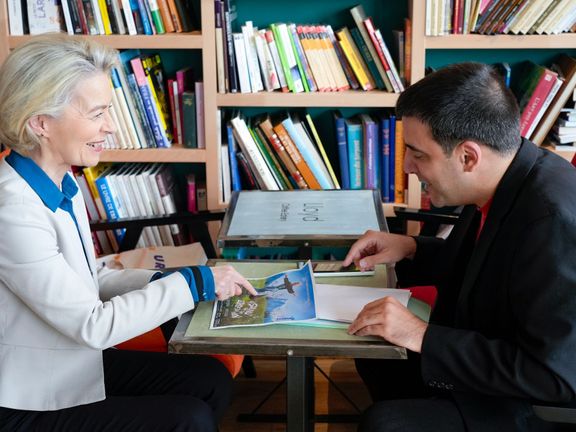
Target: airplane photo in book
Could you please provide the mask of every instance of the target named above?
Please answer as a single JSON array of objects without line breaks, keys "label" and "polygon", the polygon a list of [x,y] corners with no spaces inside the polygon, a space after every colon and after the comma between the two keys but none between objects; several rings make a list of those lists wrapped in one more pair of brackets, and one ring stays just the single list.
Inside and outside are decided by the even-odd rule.
[{"label": "airplane photo in book", "polygon": [[227,327],[267,325],[282,322],[294,322],[316,319],[316,310],[314,280],[310,264],[308,262],[303,268],[279,273],[260,279],[251,279],[250,281],[258,292],[258,295],[251,295],[247,293],[222,301],[215,302],[211,325],[212,329]]}]

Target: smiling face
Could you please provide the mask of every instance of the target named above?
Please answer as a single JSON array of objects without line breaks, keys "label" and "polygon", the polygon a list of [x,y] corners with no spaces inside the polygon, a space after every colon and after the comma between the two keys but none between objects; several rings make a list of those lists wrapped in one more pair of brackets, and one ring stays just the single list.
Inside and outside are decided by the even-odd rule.
[{"label": "smiling face", "polygon": [[31,153],[30,157],[58,184],[72,165],[89,167],[97,164],[107,136],[116,130],[109,112],[112,95],[112,91],[108,76],[103,73],[99,73],[80,82],[70,104],[66,106],[61,115],[57,117],[41,115],[31,120],[33,127],[41,137],[41,146]]},{"label": "smiling face", "polygon": [[404,162],[404,172],[416,174],[429,194],[432,204],[438,207],[463,204],[465,180],[463,176],[463,167],[461,161],[461,151],[458,146],[451,155],[447,156],[439,145],[433,138],[429,127],[414,117],[403,117],[403,124],[404,139],[406,146],[406,150]]}]

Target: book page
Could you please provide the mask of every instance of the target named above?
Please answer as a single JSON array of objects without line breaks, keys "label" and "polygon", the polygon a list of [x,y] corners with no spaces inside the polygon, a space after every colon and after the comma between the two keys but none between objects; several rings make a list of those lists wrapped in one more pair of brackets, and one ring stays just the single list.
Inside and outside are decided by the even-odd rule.
[{"label": "book page", "polygon": [[315,286],[310,263],[309,261],[305,266],[299,269],[285,271],[261,279],[248,279],[258,292],[257,296],[246,293],[228,299],[224,301],[215,301],[210,328],[215,329],[228,327],[255,326],[265,325],[283,322],[297,322],[316,318]]},{"label": "book page", "polygon": [[365,305],[371,302],[386,296],[390,296],[396,298],[402,305],[407,306],[411,294],[408,290],[380,288],[352,286],[321,284],[316,284],[317,319],[325,320],[345,322],[349,323],[353,321]]}]

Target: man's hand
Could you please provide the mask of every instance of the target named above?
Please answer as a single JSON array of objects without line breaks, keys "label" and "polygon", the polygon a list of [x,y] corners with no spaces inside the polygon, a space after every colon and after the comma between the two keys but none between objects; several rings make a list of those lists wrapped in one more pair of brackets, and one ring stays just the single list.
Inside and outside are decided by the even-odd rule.
[{"label": "man's hand", "polygon": [[387,263],[395,263],[405,258],[412,258],[416,251],[416,242],[412,237],[401,235],[380,232],[378,231],[369,230],[353,244],[343,262],[344,267],[353,263],[361,270],[373,270],[376,264]]},{"label": "man's hand", "polygon": [[408,349],[412,351],[420,353],[422,345],[423,338],[427,328],[427,323],[423,321],[413,314],[397,300],[391,297],[385,297],[367,304],[348,328],[348,333],[353,335],[364,336],[372,335],[381,337],[391,343]]},{"label": "man's hand", "polygon": [[216,297],[220,300],[225,300],[231,297],[242,294],[242,290],[246,289],[250,294],[254,295],[258,294],[252,285],[239,273],[231,266],[227,265],[223,266],[210,267],[214,277]]}]

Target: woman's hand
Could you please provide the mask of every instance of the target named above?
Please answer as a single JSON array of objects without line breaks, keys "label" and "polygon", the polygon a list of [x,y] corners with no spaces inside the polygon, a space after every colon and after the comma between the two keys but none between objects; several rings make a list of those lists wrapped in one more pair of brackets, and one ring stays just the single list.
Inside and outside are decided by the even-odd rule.
[{"label": "woman's hand", "polygon": [[211,270],[213,274],[215,283],[215,292],[218,300],[225,300],[231,297],[242,294],[243,289],[244,289],[254,296],[258,294],[252,285],[239,273],[230,265],[211,267]]}]

